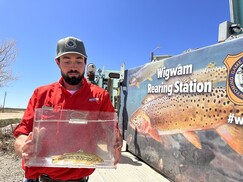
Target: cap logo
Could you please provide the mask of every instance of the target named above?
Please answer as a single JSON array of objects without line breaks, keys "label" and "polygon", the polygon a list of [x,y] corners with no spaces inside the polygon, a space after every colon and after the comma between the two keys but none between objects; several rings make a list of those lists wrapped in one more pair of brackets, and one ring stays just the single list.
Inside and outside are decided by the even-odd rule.
[{"label": "cap logo", "polygon": [[74,49],[78,46],[77,45],[75,41],[71,39],[72,40],[68,40],[65,45],[66,48],[70,49]]}]

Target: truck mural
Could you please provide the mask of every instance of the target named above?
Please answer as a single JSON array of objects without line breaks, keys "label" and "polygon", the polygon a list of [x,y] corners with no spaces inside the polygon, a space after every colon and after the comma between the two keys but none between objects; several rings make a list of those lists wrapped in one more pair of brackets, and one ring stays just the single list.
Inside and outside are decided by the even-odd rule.
[{"label": "truck mural", "polygon": [[173,181],[243,181],[243,88],[242,84],[243,50],[243,37],[221,43],[183,53],[179,55],[167,58],[161,61],[148,63],[142,66],[125,71],[124,79],[121,89],[121,103],[119,111],[119,125],[123,132],[123,136],[127,143],[127,149],[141,159],[146,162],[159,172]]}]

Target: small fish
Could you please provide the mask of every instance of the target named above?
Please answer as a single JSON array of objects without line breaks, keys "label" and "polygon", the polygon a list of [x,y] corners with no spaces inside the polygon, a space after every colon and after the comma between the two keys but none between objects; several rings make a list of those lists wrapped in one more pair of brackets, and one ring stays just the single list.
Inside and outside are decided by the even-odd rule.
[{"label": "small fish", "polygon": [[214,88],[211,93],[206,93],[184,94],[170,96],[164,96],[150,101],[146,104],[140,106],[132,115],[129,123],[132,128],[136,128],[138,132],[150,135],[150,136],[161,143],[161,135],[181,134],[197,148],[201,149],[201,143],[199,138],[196,133],[196,131],[212,129],[215,129],[217,133],[222,137],[229,146],[239,154],[243,154],[243,127],[239,125],[226,123],[230,113],[239,114],[238,117],[243,117],[243,107],[230,102],[227,96],[225,88]]},{"label": "small fish", "polygon": [[144,81],[148,80],[152,81],[152,77],[156,72],[157,69],[160,64],[162,64],[162,60],[161,62],[154,62],[145,64],[145,65],[132,75],[131,76],[130,80],[129,81],[129,86],[135,86],[139,88],[140,88],[140,83],[144,82]]},{"label": "small fish", "polygon": [[63,163],[61,162],[68,163],[78,164],[79,163],[89,165],[99,164],[104,162],[104,160],[100,157],[97,155],[81,151],[77,151],[79,152],[71,153],[65,153],[62,155],[56,155],[51,157],[52,159],[52,163],[54,164]]}]

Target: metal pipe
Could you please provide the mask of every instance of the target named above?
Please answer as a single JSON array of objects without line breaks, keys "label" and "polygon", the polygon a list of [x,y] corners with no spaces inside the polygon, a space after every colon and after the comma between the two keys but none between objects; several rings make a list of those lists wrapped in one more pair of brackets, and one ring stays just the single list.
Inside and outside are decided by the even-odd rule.
[{"label": "metal pipe", "polygon": [[241,0],[229,0],[230,12],[230,18],[231,22],[235,23],[236,24],[240,24],[242,28],[243,24],[243,1]]}]

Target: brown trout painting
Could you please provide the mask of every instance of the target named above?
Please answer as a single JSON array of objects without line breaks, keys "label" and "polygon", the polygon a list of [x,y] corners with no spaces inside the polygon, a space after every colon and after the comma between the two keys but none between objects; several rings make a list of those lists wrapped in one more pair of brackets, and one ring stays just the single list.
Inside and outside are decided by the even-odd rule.
[{"label": "brown trout painting", "polygon": [[[201,82],[210,81],[213,83],[221,82],[226,80],[227,75],[227,71],[225,66],[216,67],[216,65],[214,65],[209,67],[194,71],[188,78],[188,75],[184,75],[180,76],[179,80],[185,81],[189,81],[195,79]],[[133,74],[129,80],[129,86],[135,86],[140,89],[140,84],[145,81],[148,80],[153,81],[152,77],[155,75],[157,70],[157,77],[162,77],[163,73],[162,68],[158,69],[158,67],[163,66],[163,64],[159,62],[145,65],[141,68],[135,73]],[[166,80],[166,84],[170,84],[176,82],[174,81],[178,81],[178,77],[175,77],[172,75],[176,73],[175,69],[174,71],[169,72],[168,77],[172,77],[167,81]]]},{"label": "brown trout painting", "polygon": [[243,107],[233,103],[228,99],[225,88],[221,87],[217,87],[212,90],[212,92],[208,93],[180,94],[170,96],[161,95],[161,97],[157,97],[146,102],[137,109],[130,117],[130,126],[138,131],[138,132],[149,135],[154,139],[160,142],[163,135],[181,134],[197,148],[201,149],[202,147],[200,139],[197,135],[197,131],[209,130],[211,129],[215,130],[228,145],[237,153],[243,155],[243,126],[234,124],[227,123],[228,118],[231,113],[243,118]]},{"label": "brown trout painting", "polygon": [[[166,85],[173,85],[175,82],[179,80],[180,81],[183,83],[187,83],[194,80],[197,80],[197,82],[211,82],[213,86],[215,83],[225,82],[227,74],[226,67],[222,66],[223,67],[213,67],[201,69],[194,72],[189,76],[185,75],[187,76],[173,77],[169,79],[171,80],[165,81]],[[151,100],[161,97],[162,94],[166,95],[169,93],[153,94],[149,93],[151,94],[147,94],[142,101],[142,104],[145,104]]]},{"label": "brown trout painting", "polygon": [[81,151],[77,151],[79,152],[71,153],[65,153],[62,155],[58,155],[52,156],[52,162],[53,164],[64,163],[71,163],[75,165],[75,164],[79,164],[92,165],[103,163],[105,161],[102,158],[97,155]]}]

